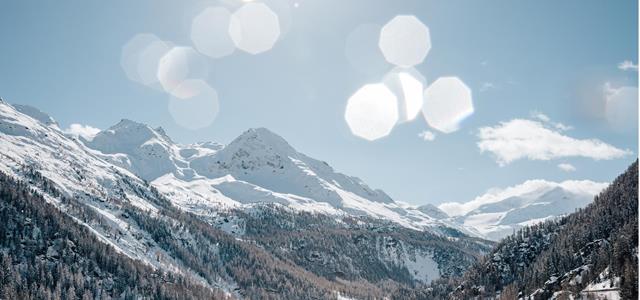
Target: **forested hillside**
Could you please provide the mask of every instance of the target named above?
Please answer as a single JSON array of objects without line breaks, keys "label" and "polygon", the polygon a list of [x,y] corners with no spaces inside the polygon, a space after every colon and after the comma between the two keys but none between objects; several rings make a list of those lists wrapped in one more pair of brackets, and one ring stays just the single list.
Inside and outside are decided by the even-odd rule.
[{"label": "forested hillside", "polygon": [[245,221],[245,237],[251,239],[278,257],[289,260],[320,276],[332,279],[361,280],[377,283],[383,281],[398,282],[411,286],[423,285],[441,277],[448,278],[461,276],[481,255],[488,252],[495,243],[476,238],[470,238],[458,233],[459,238],[452,238],[427,232],[412,230],[393,223],[372,219],[346,218],[338,221],[326,215],[307,213],[296,213],[286,209],[275,207],[263,207],[258,214],[239,214]]},{"label": "forested hillside", "polygon": [[[2,258],[0,293],[3,299],[103,299],[117,298],[133,299],[141,296],[160,299],[221,299],[225,298],[274,299],[331,299],[341,295],[362,299],[386,297],[397,299],[426,297],[419,275],[435,276],[435,274],[410,274],[407,263],[433,257],[439,261],[438,255],[459,256],[459,264],[443,271],[442,276],[457,275],[475,260],[475,254],[490,249],[477,241],[462,239],[458,242],[460,249],[447,247],[456,244],[437,236],[409,230],[393,233],[397,225],[372,222],[352,227],[314,214],[300,214],[268,207],[244,216],[246,224],[242,235],[229,234],[213,224],[173,206],[153,189],[155,196],[148,196],[160,210],[156,213],[145,211],[127,202],[112,198],[103,204],[121,208],[121,217],[147,234],[138,235],[138,239],[156,248],[154,260],[161,264],[177,260],[188,273],[163,271],[116,251],[108,242],[95,236],[99,232],[117,241],[125,241],[124,233],[111,227],[105,215],[96,212],[86,201],[62,196],[53,183],[33,169],[25,168],[23,172],[29,182],[18,181],[0,172],[0,251]],[[344,248],[341,244],[359,239],[369,239],[364,255],[351,246]],[[353,262],[350,269],[341,265],[344,260]],[[327,258],[338,260],[328,264]],[[438,265],[426,265],[438,270]],[[288,228],[282,224],[296,225]]]},{"label": "forested hillside", "polygon": [[[0,299],[108,299],[113,298],[136,299],[141,296],[159,299],[180,299],[227,298],[221,291],[207,288],[200,283],[185,278],[179,275],[159,272],[144,264],[118,253],[110,246],[98,240],[90,229],[81,225],[49,203],[25,183],[16,181],[0,172]],[[66,204],[87,214],[93,213],[69,200],[65,200]]]},{"label": "forested hillside", "polygon": [[551,221],[525,228],[500,242],[493,252],[488,255],[465,274],[463,281],[450,296],[455,299],[484,298],[498,295],[502,299],[528,298],[533,299],[548,299],[554,296],[580,296],[589,297],[597,285],[592,283],[610,283],[600,289],[619,294],[624,299],[638,299],[638,162],[636,161],[606,189],[594,198],[594,202],[585,208],[556,221]]}]

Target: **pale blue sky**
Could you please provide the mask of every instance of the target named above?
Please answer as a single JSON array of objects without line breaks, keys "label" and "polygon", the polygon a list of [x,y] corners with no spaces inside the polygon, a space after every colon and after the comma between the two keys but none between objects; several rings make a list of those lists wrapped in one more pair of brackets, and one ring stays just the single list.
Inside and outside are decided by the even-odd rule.
[{"label": "pale blue sky", "polygon": [[[120,67],[121,47],[135,34],[149,32],[177,44],[190,45],[189,30],[191,20],[202,4],[195,1],[65,1],[5,0],[0,3],[0,96],[12,103],[31,104],[50,114],[65,128],[72,123],[86,124],[105,129],[125,117],[163,128],[178,142],[210,140],[227,143],[249,127],[266,127],[281,135],[302,153],[328,162],[338,171],[360,177],[372,186],[383,189],[395,199],[416,204],[467,201],[493,187],[507,187],[533,178],[550,180],[583,179],[610,181],[638,156],[637,127],[621,131],[612,130],[604,121],[584,115],[579,91],[609,82],[637,86],[637,71],[621,71],[616,66],[625,59],[638,63],[638,3],[634,1],[442,1],[298,0],[300,7],[291,8],[292,24],[289,32],[271,51],[254,56],[238,52],[225,58],[209,61],[211,71],[207,82],[218,90],[220,101],[220,114],[211,126],[195,131],[182,128],[174,122],[167,110],[168,95],[129,81]],[[389,137],[371,142],[352,136],[343,117],[347,98],[364,84],[379,81],[384,74],[362,74],[351,66],[345,56],[345,39],[359,24],[370,23],[383,25],[397,14],[414,14],[430,28],[433,46],[424,63],[416,67],[430,82],[440,76],[457,75],[473,90],[476,111],[457,132],[446,135],[440,134],[431,142],[421,140],[417,134],[429,128],[421,117],[411,123],[398,125]],[[477,145],[479,128],[518,118],[528,119],[533,111],[544,113],[553,121],[572,126],[565,134],[578,139],[595,138],[621,149],[630,149],[634,154],[611,160],[571,157],[543,161],[522,159],[500,167],[492,153],[481,153]],[[561,172],[558,163],[569,163],[576,167],[576,172]],[[496,88],[480,91],[484,83],[492,83]]]}]

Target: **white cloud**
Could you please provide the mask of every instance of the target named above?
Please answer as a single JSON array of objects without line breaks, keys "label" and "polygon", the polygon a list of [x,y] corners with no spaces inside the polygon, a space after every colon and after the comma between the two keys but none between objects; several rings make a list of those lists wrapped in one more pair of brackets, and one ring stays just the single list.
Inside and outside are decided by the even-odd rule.
[{"label": "white cloud", "polygon": [[562,123],[553,123],[553,126],[557,129],[561,131],[566,131],[572,129],[573,129],[573,127],[566,125],[565,125]]},{"label": "white cloud", "polygon": [[605,117],[609,125],[614,129],[620,131],[637,130],[638,120],[638,87],[632,86],[615,86],[609,82],[606,82],[603,87],[604,92],[605,104],[604,111]]},{"label": "white cloud", "polygon": [[576,170],[576,169],[573,165],[566,163],[561,163],[556,166],[563,171],[568,172],[572,172]]},{"label": "white cloud", "polygon": [[435,140],[436,135],[432,132],[427,130],[418,134],[418,136],[424,140],[425,141],[431,141]]},{"label": "white cloud", "polygon": [[607,160],[622,157],[631,153],[629,150],[623,150],[596,139],[578,139],[563,135],[559,129],[544,122],[524,119],[514,119],[492,127],[481,127],[477,136],[479,140],[477,144],[481,152],[490,152],[495,155],[498,163],[503,166],[519,159],[542,160],[548,160],[567,157],[585,157],[597,160]]},{"label": "white cloud", "polygon": [[625,71],[632,70],[638,71],[638,65],[629,60],[626,60],[618,64],[618,69]]},{"label": "white cloud", "polygon": [[92,140],[100,131],[100,129],[88,125],[84,125],[75,123],[69,126],[69,128],[65,129],[64,132],[66,133],[77,137],[80,136],[86,139],[87,140]]},{"label": "white cloud", "polygon": [[549,117],[546,115],[542,113],[535,111],[531,113],[532,117],[533,117],[543,122],[549,122],[551,121]]},{"label": "white cloud", "polygon": [[490,189],[484,194],[475,198],[468,202],[463,203],[457,202],[450,202],[441,204],[437,207],[451,216],[462,216],[486,204],[498,202],[505,199],[513,197],[532,198],[537,198],[557,187],[560,187],[573,193],[580,194],[595,195],[607,187],[607,183],[594,182],[589,180],[582,180],[580,181],[570,180],[562,182],[556,182],[537,179],[533,180],[528,180],[523,183],[513,186],[505,188],[494,188]]},{"label": "white cloud", "polygon": [[550,118],[546,115],[540,112],[535,111],[531,113],[532,117],[547,124],[552,126],[561,131],[565,131],[568,130],[573,129],[573,127],[557,122],[552,122]]}]

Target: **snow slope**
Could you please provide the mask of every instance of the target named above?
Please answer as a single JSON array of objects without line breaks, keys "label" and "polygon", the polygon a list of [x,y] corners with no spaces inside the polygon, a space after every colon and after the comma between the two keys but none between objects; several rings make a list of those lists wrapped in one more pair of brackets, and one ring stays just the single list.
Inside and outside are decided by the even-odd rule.
[{"label": "snow slope", "polygon": [[431,204],[425,204],[427,205],[422,205],[416,208],[423,213],[436,219],[445,219],[449,217],[449,215],[445,212],[437,207]]},{"label": "snow slope", "polygon": [[248,130],[215,154],[201,157],[192,161],[191,166],[197,173],[210,178],[220,177],[229,174],[237,178],[277,192],[294,194],[327,202],[336,207],[342,205],[346,200],[337,190],[347,191],[359,197],[378,203],[393,203],[392,199],[382,191],[371,189],[358,178],[347,176],[336,172],[326,163],[308,157],[298,152],[281,137],[264,128],[257,128]]},{"label": "snow slope", "polygon": [[[43,113],[31,108],[17,108],[0,100],[0,171],[8,175],[28,183],[42,194],[51,203],[89,229],[103,242],[113,246],[117,252],[141,261],[155,268],[192,277],[206,285],[212,285],[202,280],[199,275],[185,267],[157,245],[147,232],[142,229],[124,213],[117,201],[124,201],[153,216],[158,210],[157,198],[144,182],[131,172],[110,162],[115,156],[107,156],[88,148],[79,140],[65,135],[51,119]],[[90,218],[86,215],[81,215],[69,205],[61,201],[59,195],[51,194],[48,181],[65,197],[79,201],[96,213],[95,218]],[[47,179],[42,181],[34,180],[38,176]]]},{"label": "snow slope", "polygon": [[598,277],[591,282],[580,292],[580,296],[585,299],[590,299],[617,300],[622,299],[620,293],[620,289],[621,277],[612,277],[609,272],[608,266],[603,272],[598,275]]},{"label": "snow slope", "polygon": [[416,280],[425,283],[429,283],[441,277],[439,266],[434,259],[433,254],[409,247],[402,242],[390,238],[388,239],[382,239],[378,241],[378,254],[382,261],[384,261],[388,264],[398,267],[405,267],[410,274]]}]

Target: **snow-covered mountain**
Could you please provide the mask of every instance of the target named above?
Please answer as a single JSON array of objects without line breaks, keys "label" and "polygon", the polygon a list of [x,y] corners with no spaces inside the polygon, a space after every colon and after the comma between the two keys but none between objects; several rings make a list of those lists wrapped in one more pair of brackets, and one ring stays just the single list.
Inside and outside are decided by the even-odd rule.
[{"label": "snow-covered mountain", "polygon": [[265,128],[248,129],[226,146],[214,143],[202,143],[182,145],[174,143],[161,128],[155,128],[128,120],[123,120],[117,124],[99,133],[90,141],[83,141],[89,148],[99,151],[103,158],[120,167],[124,168],[150,182],[178,205],[198,214],[222,207],[242,208],[257,203],[277,203],[297,210],[337,215],[365,216],[392,221],[406,227],[421,230],[451,227],[469,234],[473,234],[454,223],[438,220],[440,216],[433,216],[423,211],[395,201],[382,191],[372,189],[358,178],[345,175],[337,172],[325,162],[311,158],[297,151],[281,137]]},{"label": "snow-covered mountain", "polygon": [[594,182],[589,180],[556,182],[541,180],[529,180],[521,184],[504,189],[491,190],[485,194],[465,203],[442,203],[439,208],[452,216],[452,220],[470,230],[475,230],[485,238],[497,241],[525,226],[535,224],[548,219],[553,219],[573,212],[579,208],[583,208],[593,201],[594,196],[606,187],[607,183]]},{"label": "snow-covered mountain", "polygon": [[[459,275],[481,254],[487,251],[491,243],[460,235],[465,229],[447,220],[439,220],[410,205],[394,201],[381,191],[372,189],[360,180],[336,172],[327,164],[299,153],[280,137],[264,129],[248,130],[226,146],[209,142],[185,145],[174,143],[161,129],[126,120],[98,133],[90,140],[64,133],[50,116],[32,107],[16,106],[0,101],[0,172],[26,184],[59,210],[92,232],[101,241],[113,247],[116,252],[165,272],[184,276],[207,287],[221,289],[232,294],[238,286],[251,287],[251,283],[236,282],[242,278],[211,271],[201,273],[202,261],[181,257],[198,249],[212,251],[201,260],[216,253],[215,234],[190,218],[194,218],[232,236],[224,239],[227,249],[262,243],[251,251],[283,252],[276,255],[297,261],[295,273],[305,269],[321,275],[328,270],[356,280],[385,277],[403,283],[431,281],[440,276]],[[161,234],[155,231],[160,225],[165,226]],[[180,245],[167,243],[166,236]],[[270,234],[259,233],[269,227]],[[350,242],[347,248],[336,246]],[[179,214],[176,209],[192,214]],[[275,231],[279,239],[271,239]]]},{"label": "snow-covered mountain", "polygon": [[[106,190],[110,188],[109,180],[99,178],[113,176],[113,170],[134,178],[138,177],[149,182],[176,205],[188,211],[201,215],[224,208],[250,209],[255,204],[275,203],[296,210],[339,216],[363,216],[390,221],[411,229],[437,231],[443,228],[452,228],[472,236],[498,240],[523,226],[572,212],[577,208],[586,206],[606,184],[587,181],[567,181],[558,183],[541,180],[531,180],[517,186],[489,192],[467,203],[446,203],[437,207],[428,204],[418,207],[395,201],[382,191],[371,188],[360,179],[339,173],[326,163],[309,157],[297,151],[280,136],[264,128],[249,129],[226,146],[211,142],[176,144],[161,127],[155,128],[126,119],[99,133],[91,140],[77,139],[62,133],[54,119],[33,107],[2,103],[3,126],[0,130],[18,140],[35,139],[41,142],[36,145],[31,142],[16,145],[15,149],[5,151],[12,159],[37,163],[43,157],[30,157],[41,148],[46,149],[57,143],[66,147],[65,151],[50,151],[53,158],[69,151],[73,157],[84,154],[88,157],[74,157],[71,163],[77,168],[102,168],[93,172],[96,176],[94,185]],[[66,177],[75,171],[63,168],[52,168],[62,187],[73,187]],[[33,131],[40,126],[45,133]]]},{"label": "snow-covered mountain", "polygon": [[[111,163],[112,160],[120,159],[124,162],[127,158],[122,155],[106,155],[88,148],[79,140],[63,133],[53,119],[35,108],[26,106],[15,107],[0,100],[0,172],[19,180],[30,183],[32,189],[42,194],[47,201],[88,228],[103,242],[113,247],[117,252],[150,265],[154,268],[185,275],[195,280],[204,282],[200,276],[187,268],[163,249],[134,221],[128,217],[122,206],[116,203],[124,202],[154,217],[160,209],[158,197],[143,181],[126,169]],[[81,213],[62,198],[77,201],[93,211],[94,218],[88,218],[86,213]],[[167,259],[155,259],[160,254]]]},{"label": "snow-covered mountain", "polygon": [[[309,157],[297,151],[280,136],[264,128],[249,129],[226,146],[211,142],[176,144],[161,127],[155,128],[126,119],[105,130],[101,131],[90,140],[65,135],[51,117],[35,108],[27,106],[1,103],[3,121],[0,130],[16,142],[16,146],[3,152],[13,160],[50,166],[55,164],[41,163],[43,156],[33,158],[33,154],[49,148],[53,158],[71,154],[71,169],[54,167],[49,170],[66,190],[74,186],[67,177],[75,172],[73,168],[101,168],[91,172],[96,175],[89,187],[94,186],[109,191],[114,170],[133,178],[148,181],[176,205],[188,211],[201,215],[224,208],[250,209],[255,204],[275,203],[296,210],[339,216],[363,216],[390,221],[411,229],[437,231],[443,228],[452,228],[472,236],[498,240],[523,226],[572,212],[577,208],[586,206],[606,184],[587,181],[567,181],[558,183],[541,180],[531,180],[517,186],[489,192],[467,203],[446,203],[437,207],[428,204],[418,207],[395,201],[382,191],[373,189],[360,179],[339,173],[326,163]],[[50,149],[55,144],[64,145],[64,151]],[[80,184],[77,190],[85,190],[84,184]]]}]

